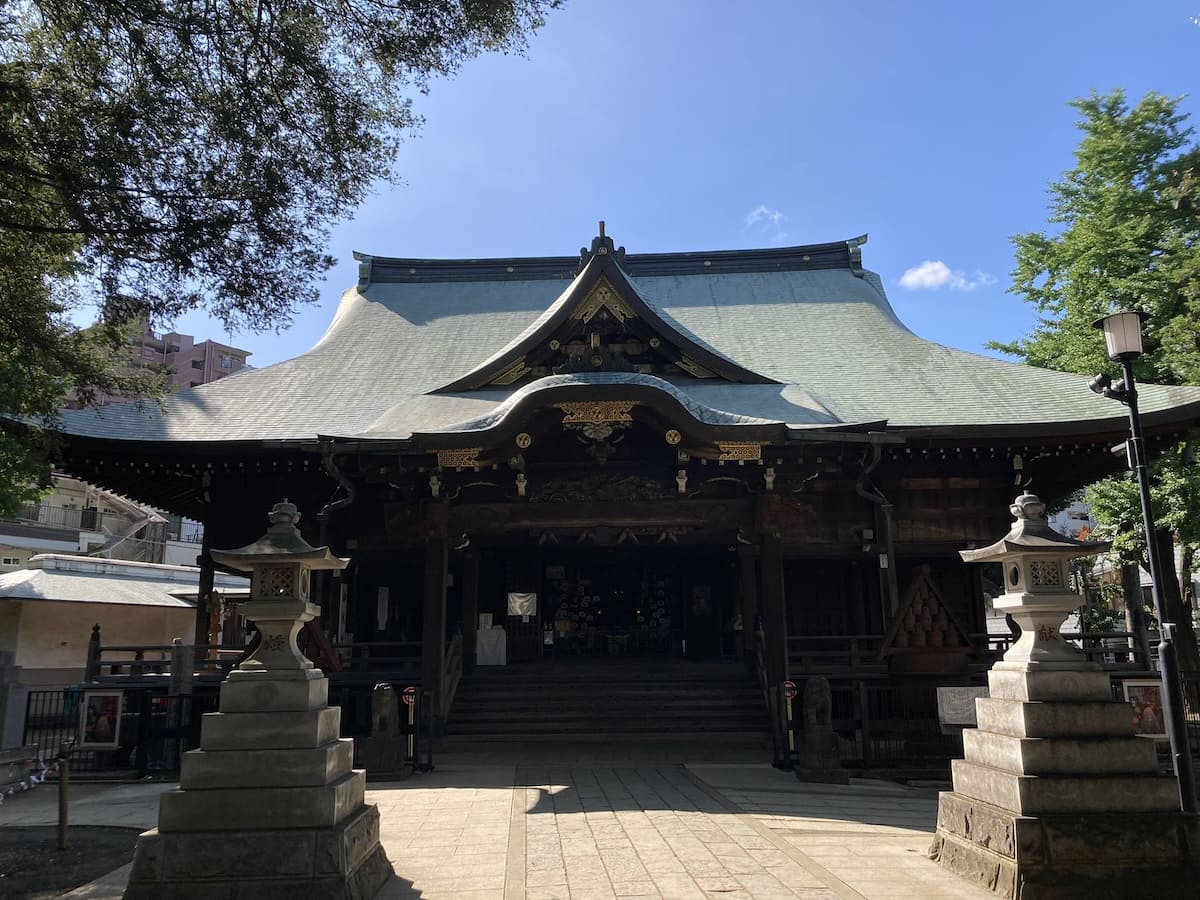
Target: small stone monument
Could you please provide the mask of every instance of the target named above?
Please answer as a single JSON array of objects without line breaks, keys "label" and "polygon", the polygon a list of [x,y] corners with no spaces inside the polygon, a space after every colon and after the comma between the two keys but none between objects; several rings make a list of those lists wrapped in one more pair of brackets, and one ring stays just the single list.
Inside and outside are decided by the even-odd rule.
[{"label": "small stone monument", "polygon": [[392,872],[379,840],[378,808],[364,803],[365,772],[352,769],[352,740],[339,738],[340,708],[327,706],[328,680],[299,651],[295,639],[303,624],[320,614],[308,596],[311,570],[344,568],[349,561],[308,545],[297,531],[298,509],[285,501],[272,508],[268,532],[256,542],[236,550],[211,552],[216,563],[251,573],[251,598],[240,610],[257,625],[261,639],[253,655],[238,666],[220,687],[220,712],[204,715],[200,749],[184,754],[179,789],[161,795],[158,827],[139,836],[125,899],[266,897],[343,898],[373,898]]},{"label": "small stone monument", "polygon": [[989,673],[990,696],[976,700],[978,728],[963,731],[964,759],[952,761],[953,791],[940,794],[937,830],[929,855],[944,867],[1006,898],[1101,898],[1190,895],[1200,874],[1200,828],[1195,818],[1179,812],[1176,781],[1159,774],[1154,742],[1135,736],[1129,704],[1114,701],[1108,675],[1059,634],[1060,624],[1081,600],[1067,582],[1067,561],[1109,549],[1108,542],[1080,542],[1054,532],[1045,518],[1045,506],[1035,495],[1023,494],[1010,508],[1017,520],[1008,535],[988,548],[960,552],[966,562],[1001,562],[1007,591],[994,605],[1012,614],[1022,630],[1019,639]]},{"label": "small stone monument", "polygon": [[404,767],[406,737],[400,730],[399,697],[391,684],[381,683],[375,686],[372,695],[372,731],[366,742],[365,749],[367,770],[372,773],[392,773],[400,771]]},{"label": "small stone monument", "polygon": [[841,765],[838,737],[832,727],[832,694],[828,680],[820,675],[807,679],[802,696],[804,723],[800,744],[797,750],[798,760],[793,772],[800,781],[822,783],[849,784],[849,775]]}]

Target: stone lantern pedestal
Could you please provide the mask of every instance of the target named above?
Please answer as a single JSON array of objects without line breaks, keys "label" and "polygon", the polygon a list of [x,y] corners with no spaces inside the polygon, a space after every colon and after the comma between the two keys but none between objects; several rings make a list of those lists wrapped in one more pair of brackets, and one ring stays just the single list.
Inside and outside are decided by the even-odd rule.
[{"label": "stone lantern pedestal", "polygon": [[990,697],[976,700],[978,728],[963,731],[964,759],[952,762],[953,791],[940,794],[937,829],[930,855],[939,864],[1001,896],[1013,898],[1115,898],[1188,895],[1200,874],[1200,822],[1179,812],[1176,780],[1159,774],[1154,741],[1134,736],[1130,705],[1113,700],[1109,676],[1059,635],[1059,624],[1079,603],[1079,596],[1068,589],[1066,561],[1108,549],[1107,543],[1075,541],[1053,532],[1045,518],[1045,506],[1034,495],[1022,495],[1011,508],[1017,519],[1011,532],[994,546],[961,554],[967,562],[1001,562],[1008,591],[995,605],[1012,613],[1022,628],[1021,637],[989,673]]},{"label": "stone lantern pedestal", "polygon": [[240,550],[212,552],[216,562],[252,573],[251,599],[241,611],[256,623],[261,638],[256,651],[221,684],[219,712],[204,715],[200,749],[184,754],[179,789],[161,795],[158,828],[139,836],[125,899],[160,898],[373,898],[393,871],[379,842],[378,808],[364,803],[365,772],[352,769],[353,740],[340,738],[340,708],[327,706],[328,680],[298,650],[295,638],[301,627],[320,612],[309,600],[309,573],[316,569],[344,568],[348,562],[305,544],[294,525],[299,518],[295,507],[285,502],[272,509],[270,529],[262,539]]}]

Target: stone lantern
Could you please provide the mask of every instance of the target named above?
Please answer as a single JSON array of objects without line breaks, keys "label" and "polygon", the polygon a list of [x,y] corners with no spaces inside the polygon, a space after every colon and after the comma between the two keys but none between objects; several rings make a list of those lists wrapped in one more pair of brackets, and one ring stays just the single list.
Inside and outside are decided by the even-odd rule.
[{"label": "stone lantern", "polygon": [[1039,898],[1182,896],[1192,892],[1200,872],[1200,825],[1196,817],[1179,812],[1174,779],[1161,777],[1153,741],[1135,735],[1131,706],[1114,700],[1109,674],[1060,636],[1060,623],[1081,601],[1066,579],[1069,559],[1107,550],[1109,543],[1076,541],[1051,531],[1045,516],[1045,505],[1034,495],[1024,494],[1009,507],[1017,519],[1008,535],[989,547],[960,553],[966,562],[1001,562],[1007,591],[994,605],[1011,613],[1022,629],[1021,637],[988,674],[989,696],[976,699],[978,728],[963,731],[963,758],[952,760],[953,791],[939,794],[937,829],[929,855],[942,866],[1002,897],[1035,900]]},{"label": "stone lantern", "polygon": [[158,827],[139,836],[125,898],[131,900],[165,897],[297,897],[357,900],[374,897],[391,875],[391,866],[379,842],[379,812],[364,802],[365,772],[353,769],[353,740],[340,738],[340,708],[327,706],[328,680],[296,647],[297,633],[320,612],[310,600],[309,586],[311,571],[344,568],[349,562],[306,543],[295,526],[300,517],[296,506],[285,501],[272,508],[267,534],[241,549],[211,552],[215,562],[251,574],[251,598],[240,610],[257,625],[260,637],[256,650],[221,684],[219,712],[204,715],[199,749],[183,754],[179,789],[161,794]]},{"label": "stone lantern", "polygon": [[1062,621],[1080,606],[1080,595],[1071,589],[1068,576],[1070,559],[1106,552],[1112,544],[1106,541],[1080,541],[1057,533],[1050,526],[1045,515],[1046,507],[1034,494],[1023,494],[1009,507],[1016,520],[1008,535],[986,548],[959,552],[964,561],[974,563],[996,562],[1002,565],[1006,592],[994,601],[994,607],[1011,614],[1021,629],[1021,636],[992,670],[1078,670],[1097,669],[1074,644],[1063,640],[1059,632]]},{"label": "stone lantern", "polygon": [[210,551],[215,563],[251,574],[251,599],[241,604],[240,612],[255,623],[261,638],[258,647],[230,676],[231,682],[254,676],[259,680],[310,680],[324,677],[298,649],[296,638],[305,623],[319,616],[320,610],[310,599],[311,572],[321,570],[343,570],[350,560],[333,556],[327,548],[312,548],[303,538],[296,527],[300,517],[297,507],[285,500],[273,507],[269,516],[270,526],[263,536],[249,545],[234,550]]}]

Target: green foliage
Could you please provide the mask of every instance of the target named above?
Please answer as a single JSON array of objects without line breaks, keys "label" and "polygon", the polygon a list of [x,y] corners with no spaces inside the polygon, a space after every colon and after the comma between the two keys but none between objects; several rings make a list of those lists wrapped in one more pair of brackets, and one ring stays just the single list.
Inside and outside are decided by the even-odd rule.
[{"label": "green foliage", "polygon": [[[1145,327],[1145,354],[1136,361],[1136,378],[1167,384],[1200,383],[1200,151],[1177,101],[1152,92],[1132,107],[1120,90],[1075,101],[1082,135],[1074,167],[1050,186],[1052,229],[1014,236],[1016,256],[1012,290],[1033,305],[1041,315],[1031,336],[1009,343],[994,343],[990,346],[1039,366],[1090,375],[1114,370],[1092,321],[1116,309],[1138,309],[1150,314]],[[1159,534],[1170,535],[1182,551],[1182,571],[1190,573],[1200,542],[1200,480],[1191,447],[1184,443],[1160,455],[1152,467],[1152,497]],[[1130,475],[1120,475],[1091,486],[1085,495],[1099,524],[1124,561],[1147,565],[1139,491]],[[1165,602],[1169,616],[1182,623],[1189,621],[1178,590],[1168,590]],[[1200,669],[1200,660],[1189,630],[1185,667]]]},{"label": "green foliage", "polygon": [[[297,305],[316,300],[316,282],[333,262],[324,251],[331,224],[359,204],[378,180],[389,178],[399,140],[418,123],[409,96],[482,51],[517,51],[558,0],[349,0],[334,5],[292,0],[0,0],[0,272],[0,412],[44,424],[65,390],[131,386],[117,351],[120,327],[141,317],[160,322],[191,308],[204,308],[231,329],[283,327]],[[44,472],[44,451],[10,428],[0,440],[0,509],[11,506],[29,476]],[[87,333],[72,327],[69,313],[83,305],[100,310],[101,328]]]},{"label": "green foliage", "polygon": [[990,346],[1042,367],[1091,375],[1111,368],[1100,335],[1091,322],[1117,308],[1137,308],[1152,314],[1146,332],[1146,354],[1138,362],[1137,377],[1160,383],[1184,383],[1200,371],[1200,319],[1190,305],[1200,301],[1200,219],[1193,213],[1197,184],[1191,173],[1200,171],[1200,148],[1190,142],[1192,131],[1177,109],[1178,101],[1151,92],[1131,109],[1120,90],[1106,96],[1094,95],[1071,104],[1081,113],[1079,128],[1083,133],[1074,168],[1050,186],[1052,230],[1015,235],[1016,264],[1011,291],[1022,296],[1042,314],[1032,336],[1008,343],[993,342]]}]

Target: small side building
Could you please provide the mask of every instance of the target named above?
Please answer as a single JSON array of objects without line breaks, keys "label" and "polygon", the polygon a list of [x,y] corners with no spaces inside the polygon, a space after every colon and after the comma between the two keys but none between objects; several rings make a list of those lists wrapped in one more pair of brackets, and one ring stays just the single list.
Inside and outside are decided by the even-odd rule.
[{"label": "small side building", "polygon": [[[56,554],[41,554],[30,559],[26,568],[0,575],[0,725],[0,745],[7,746],[21,741],[19,720],[23,719],[26,691],[58,689],[81,681],[85,675],[89,641],[94,625],[99,625],[106,645],[168,645],[177,636],[189,644],[195,627],[195,599],[199,582],[198,568]],[[247,579],[219,573],[215,576],[214,591],[245,593]]]}]

